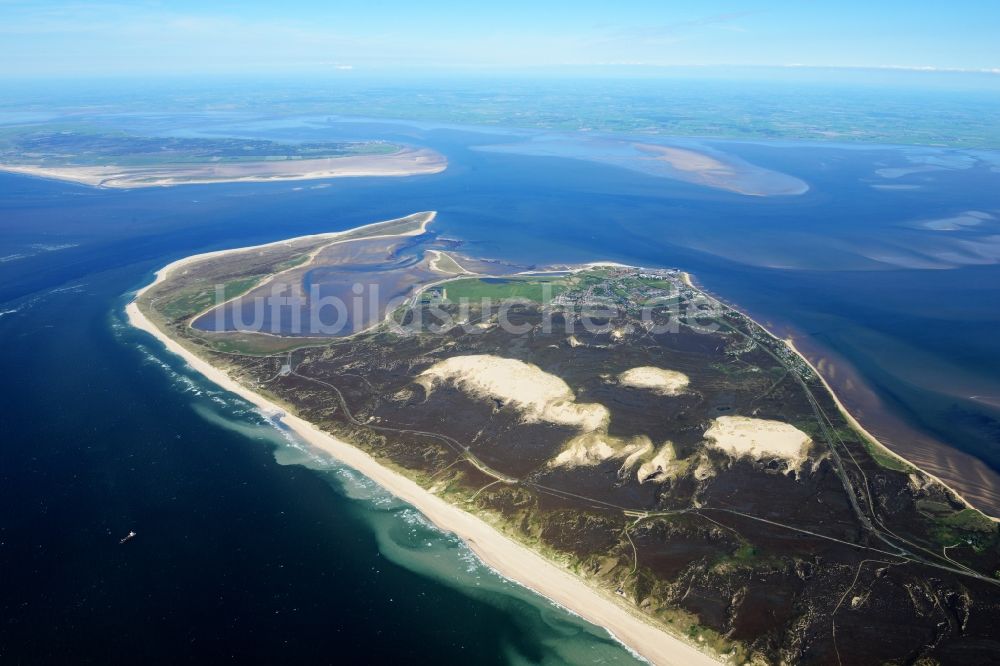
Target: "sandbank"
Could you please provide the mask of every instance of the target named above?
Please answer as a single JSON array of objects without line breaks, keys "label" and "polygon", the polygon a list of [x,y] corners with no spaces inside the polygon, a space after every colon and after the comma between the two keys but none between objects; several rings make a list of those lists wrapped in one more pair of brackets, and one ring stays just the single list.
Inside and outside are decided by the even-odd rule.
[{"label": "sandbank", "polygon": [[102,166],[64,166],[0,165],[0,171],[79,183],[95,187],[122,189],[231,182],[260,182],[308,180],[347,177],[396,177],[439,173],[447,168],[447,159],[431,149],[405,148],[394,153],[374,155],[361,155],[331,158],[262,161],[140,167]]}]

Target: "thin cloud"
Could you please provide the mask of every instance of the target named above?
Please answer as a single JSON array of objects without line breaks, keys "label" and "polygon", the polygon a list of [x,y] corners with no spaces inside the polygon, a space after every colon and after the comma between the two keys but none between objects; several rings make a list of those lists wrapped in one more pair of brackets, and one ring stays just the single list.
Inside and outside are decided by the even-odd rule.
[{"label": "thin cloud", "polygon": [[744,18],[762,13],[761,11],[743,11],[739,12],[722,13],[688,20],[650,26],[633,26],[620,29],[613,33],[614,37],[622,39],[642,39],[656,41],[660,40],[669,41],[676,41],[685,35],[699,28],[709,27],[746,32],[745,28],[735,23]]},{"label": "thin cloud", "polygon": [[781,66],[787,68],[835,69],[876,70],[893,70],[923,72],[958,73],[1000,74],[1000,67],[973,68],[951,67],[944,67],[925,65],[882,65],[860,66],[820,65],[814,65],[803,63],[789,63]]}]

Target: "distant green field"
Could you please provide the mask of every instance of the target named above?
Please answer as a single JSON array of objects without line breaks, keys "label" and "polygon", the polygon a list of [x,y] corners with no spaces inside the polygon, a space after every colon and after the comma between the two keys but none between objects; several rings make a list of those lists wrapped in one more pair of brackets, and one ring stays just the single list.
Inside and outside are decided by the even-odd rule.
[{"label": "distant green field", "polygon": [[0,128],[0,162],[11,164],[40,164],[44,166],[116,166],[143,167],[315,159],[351,156],[389,154],[399,149],[398,145],[382,141],[287,143],[266,140],[222,137],[214,138],[189,138],[142,136],[119,132],[107,132],[82,124],[61,123],[39,128],[32,126],[24,127]]},{"label": "distant green field", "polygon": [[541,303],[546,296],[553,297],[565,291],[568,287],[565,276],[554,276],[550,277],[512,278],[463,279],[446,283],[441,287],[446,290],[447,299],[453,302],[464,300],[477,301],[487,298],[497,301],[504,299],[521,299]]},{"label": "distant green field", "polygon": [[672,282],[668,280],[664,280],[648,278],[640,278],[635,281],[652,288],[668,290],[675,289],[676,285]]}]

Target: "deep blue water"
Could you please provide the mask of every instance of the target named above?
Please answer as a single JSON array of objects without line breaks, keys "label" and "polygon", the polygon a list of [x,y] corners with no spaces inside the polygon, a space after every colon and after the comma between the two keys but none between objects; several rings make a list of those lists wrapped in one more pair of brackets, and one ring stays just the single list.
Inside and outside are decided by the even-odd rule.
[{"label": "deep blue water", "polygon": [[[146,335],[124,323],[124,293],[146,281],[162,260],[123,261],[122,246],[140,248],[148,241],[114,242],[108,252],[38,269],[65,283],[4,304],[0,325],[0,371],[6,380],[0,453],[0,663],[177,663],[195,658],[210,663],[392,663],[636,663],[631,655],[604,633],[488,570],[458,540],[431,527],[419,514],[358,475],[307,450],[234,397],[211,386]],[[119,541],[134,529],[137,537],[123,544]],[[185,247],[165,240],[162,249]]]},{"label": "deep blue water", "polygon": [[[118,192],[0,174],[0,369],[5,384],[0,467],[0,661],[171,661],[195,655],[224,659],[336,661],[346,654],[427,662],[453,659],[481,663],[575,659],[629,659],[606,636],[469,562],[463,547],[328,461],[313,459],[233,398],[213,390],[148,338],[121,323],[126,296],[166,262],[193,253],[345,228],[424,210],[440,211],[435,227],[445,236],[465,240],[464,253],[537,264],[605,259],[691,270],[704,286],[784,331],[808,336],[808,350],[863,378],[845,398],[855,401],[880,433],[904,446],[911,439],[930,452],[938,439],[983,461],[987,482],[1000,466],[1000,352],[995,331],[1000,322],[1000,224],[995,220],[950,232],[928,230],[919,223],[971,211],[1000,214],[1000,174],[988,163],[962,163],[960,154],[816,146],[717,144],[749,161],[797,176],[813,188],[800,198],[754,198],[661,179],[585,161],[476,152],[474,145],[509,140],[468,131],[361,124],[337,126],[338,137],[371,136],[429,144],[448,155],[452,165],[444,174],[398,179],[352,179],[318,183],[214,185]],[[885,179],[875,169],[908,167],[929,155],[949,167]],[[312,131],[292,124],[268,131],[277,138],[308,137]],[[919,189],[876,189],[871,185],[906,185]],[[125,545],[117,542],[131,529],[139,535]]]}]

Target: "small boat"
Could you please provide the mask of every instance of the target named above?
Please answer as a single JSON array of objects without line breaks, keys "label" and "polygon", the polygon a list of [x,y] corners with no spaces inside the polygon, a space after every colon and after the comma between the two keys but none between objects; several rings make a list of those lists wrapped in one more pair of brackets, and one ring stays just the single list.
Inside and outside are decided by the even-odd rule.
[{"label": "small boat", "polygon": [[123,538],[121,539],[119,543],[123,544],[132,539],[136,536],[136,532],[134,531],[129,531],[127,535]]}]

